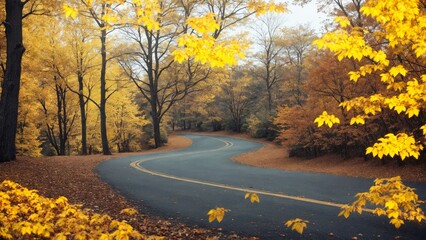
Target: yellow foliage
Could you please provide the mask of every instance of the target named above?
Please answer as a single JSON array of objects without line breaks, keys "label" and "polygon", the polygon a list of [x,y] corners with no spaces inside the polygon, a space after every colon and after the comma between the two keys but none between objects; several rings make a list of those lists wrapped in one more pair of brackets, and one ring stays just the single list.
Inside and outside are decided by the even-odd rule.
[{"label": "yellow foliage", "polygon": [[426,135],[426,125],[424,125],[420,128],[422,131],[423,135]]},{"label": "yellow foliage", "polygon": [[313,121],[318,124],[318,127],[320,127],[325,124],[330,128],[334,125],[332,124],[338,124],[340,123],[340,119],[333,115],[329,115],[326,111],[323,111],[323,113]]},{"label": "yellow foliage", "polygon": [[358,115],[358,116],[351,118],[350,123],[350,125],[359,124],[365,124],[365,118],[367,117],[363,116]]},{"label": "yellow foliage", "polygon": [[413,191],[416,190],[403,184],[400,177],[399,177],[377,179],[374,181],[375,185],[369,188],[369,192],[358,193],[356,196],[358,198],[350,205],[346,205],[342,207],[342,211],[338,215],[348,218],[351,213],[354,212],[362,213],[362,208],[368,203],[378,207],[374,209],[373,213],[379,216],[386,215],[390,220],[391,224],[398,228],[406,221],[426,222],[426,218],[423,211],[419,206],[425,201],[418,200],[418,195]]},{"label": "yellow foliage", "polygon": [[399,156],[403,161],[407,157],[413,157],[418,159],[420,155],[420,151],[423,150],[423,146],[417,143],[413,136],[410,136],[404,133],[400,133],[396,135],[392,134],[387,134],[384,138],[380,138],[377,143],[375,143],[372,147],[368,147],[365,154],[372,154],[375,158],[377,155],[380,159],[384,156],[391,156],[389,157]]},{"label": "yellow foliage", "polygon": [[209,13],[204,16],[200,17],[193,17],[186,20],[186,23],[192,28],[201,34],[208,33],[212,33],[220,28],[220,26],[215,19],[216,18],[214,13]]},{"label": "yellow foliage", "polygon": [[160,30],[159,16],[161,12],[161,7],[157,0],[133,0],[132,3],[137,8],[136,13],[136,18],[130,19],[122,17],[123,14],[119,14],[115,11],[117,10],[116,5],[124,4],[126,2],[123,0],[104,0],[100,1],[88,0],[85,4],[81,5],[81,9],[64,4],[62,8],[64,13],[66,17],[71,17],[74,19],[77,17],[80,11],[92,11],[96,9],[95,5],[106,4],[106,9],[105,13],[99,14],[99,18],[106,27],[108,27],[113,24],[119,23],[133,25],[144,25],[149,31],[154,30]]},{"label": "yellow foliage", "polygon": [[64,4],[62,8],[64,13],[66,17],[70,17],[74,19],[77,17],[79,10],[67,4]]},{"label": "yellow foliage", "polygon": [[264,14],[267,12],[272,12],[281,13],[287,11],[287,10],[284,4],[279,4],[271,2],[266,2],[262,0],[250,0],[247,4],[248,9],[255,12],[257,17],[258,16]]},{"label": "yellow foliage", "polygon": [[178,48],[172,54],[177,62],[181,63],[191,58],[195,61],[204,64],[208,64],[212,67],[217,67],[232,66],[237,64],[237,58],[245,58],[244,51],[248,48],[248,44],[234,39],[219,42],[215,38],[205,32],[201,37],[189,34],[185,34],[178,39]]},{"label": "yellow foliage", "polygon": [[[178,48],[172,52],[175,61],[179,63],[192,59],[197,62],[210,65],[210,67],[217,67],[234,66],[238,63],[238,59],[241,59],[245,57],[244,53],[248,48],[248,42],[243,37],[238,36],[225,40],[219,40],[214,32],[222,27],[220,24],[225,19],[219,19],[214,13],[210,12],[200,17],[191,17],[186,20],[187,25],[194,30],[194,33],[188,33],[183,35],[178,38]],[[251,0],[246,3],[246,6],[240,8],[240,5],[234,9],[238,12],[243,9],[248,10],[247,17],[254,13],[258,16],[267,12],[283,12],[286,10],[284,4],[278,4],[271,2],[267,2],[260,0]],[[230,15],[225,18],[232,16]]]},{"label": "yellow foliage", "polygon": [[160,24],[158,21],[159,16],[162,11],[159,2],[156,0],[133,0],[133,3],[136,5],[137,9],[137,18],[136,20],[137,24],[142,24],[146,26],[148,30],[159,30],[160,28]]},{"label": "yellow foliage", "polygon": [[230,211],[229,209],[221,208],[217,208],[215,209],[211,209],[207,214],[209,217],[209,222],[212,222],[216,220],[220,223],[223,219],[225,215],[226,212]]},{"label": "yellow foliage", "polygon": [[[158,237],[148,237],[141,234],[135,230],[130,225],[123,221],[112,220],[108,215],[95,214],[90,211],[81,209],[80,206],[68,204],[68,198],[62,197],[56,199],[46,198],[37,194],[36,190],[29,190],[11,181],[5,180],[0,185],[0,238],[3,239],[162,239]],[[129,208],[123,212],[134,213]]]},{"label": "yellow foliage", "polygon": [[250,198],[250,202],[253,203],[258,202],[256,203],[260,203],[260,199],[257,194],[253,193],[246,193],[245,195],[245,199],[246,199]]},{"label": "yellow foliage", "polygon": [[306,228],[309,221],[304,220],[302,219],[296,218],[294,219],[288,220],[288,221],[284,223],[287,228],[290,228],[291,226],[291,230],[295,230],[296,231],[300,234],[302,234],[304,229]]},{"label": "yellow foliage", "polygon": [[401,76],[406,76],[407,72],[407,70],[401,65],[397,65],[399,66],[392,67],[389,71],[390,75],[394,77],[395,77],[399,74],[403,75]]},{"label": "yellow foliage", "polygon": [[333,20],[337,23],[339,23],[339,25],[343,28],[344,28],[351,25],[351,24],[348,18],[343,16],[338,16],[340,17],[337,17]]},{"label": "yellow foliage", "polygon": [[[351,119],[351,124],[363,124],[369,115],[375,115],[385,109],[393,110],[400,114],[405,114],[408,118],[419,117],[421,112],[426,109],[426,75],[415,66],[423,67],[425,63],[424,58],[426,51],[426,18],[424,8],[419,0],[367,0],[361,9],[361,13],[366,17],[372,18],[378,26],[374,33],[370,33],[368,27],[350,26],[349,20],[344,17],[339,17],[334,20],[341,25],[337,30],[325,34],[319,39],[314,42],[319,48],[327,49],[334,53],[339,60],[345,59],[353,59],[361,63],[358,70],[349,72],[349,79],[355,82],[368,75],[373,79],[378,79],[386,86],[386,91],[367,97],[363,96],[351,99],[340,104],[348,111],[352,109],[364,112],[364,115],[359,115]],[[367,149],[367,154],[371,153],[380,158],[386,155],[392,156],[400,156],[402,160],[410,156],[419,158],[420,152],[423,148],[422,141],[417,141],[403,132],[396,135],[389,134]],[[321,116],[317,118],[319,125],[326,123],[327,117]],[[400,61],[389,61],[396,58]],[[333,125],[329,120],[328,125]]]},{"label": "yellow foliage", "polygon": [[120,214],[131,216],[135,215],[139,213],[136,209],[132,208],[127,208],[122,210],[121,209]]},{"label": "yellow foliage", "polygon": [[111,11],[108,11],[108,13],[102,16],[101,20],[107,24],[110,25],[115,24],[118,20],[118,16]]}]

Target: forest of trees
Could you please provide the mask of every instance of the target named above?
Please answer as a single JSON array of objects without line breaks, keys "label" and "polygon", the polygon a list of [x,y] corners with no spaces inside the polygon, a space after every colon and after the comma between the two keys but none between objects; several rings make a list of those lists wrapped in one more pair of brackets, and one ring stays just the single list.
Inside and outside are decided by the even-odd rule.
[{"label": "forest of trees", "polygon": [[[389,89],[402,92],[408,80],[396,74],[393,85],[386,84],[380,72],[368,63],[374,60],[361,60],[349,54],[336,58],[342,52],[324,44],[312,44],[322,34],[308,26],[287,27],[278,13],[258,14],[267,11],[282,12],[284,7],[255,1],[162,1],[157,5],[150,1],[100,1],[78,0],[59,1],[35,0],[24,1],[6,0],[6,5],[0,5],[0,19],[5,20],[1,32],[0,51],[2,91],[10,90],[9,79],[13,71],[20,71],[18,116],[16,126],[16,154],[29,156],[85,154],[138,151],[148,147],[158,147],[167,142],[167,133],[174,130],[219,131],[224,130],[249,133],[252,137],[264,137],[290,147],[290,156],[314,157],[328,153],[338,153],[345,157],[365,155],[365,149],[390,132],[403,132],[413,135],[417,141],[422,141],[421,126],[425,124],[424,108],[413,114],[402,114],[395,106],[388,108],[370,103],[366,96],[389,96]],[[340,28],[362,29],[374,51],[392,51],[389,66],[401,66],[412,75],[419,77],[426,72],[424,58],[416,58],[412,51],[386,50],[381,25],[360,12],[365,0],[330,0],[321,2],[321,10],[332,18],[340,16],[341,21],[324,23],[330,32]],[[15,17],[22,21],[23,40],[14,39],[22,48],[9,50],[6,39],[10,27],[6,16],[15,4],[24,9]],[[340,124],[333,128],[318,128],[313,121],[325,110],[340,118]],[[0,108],[0,140],[3,149],[11,136],[6,134],[5,108],[14,107],[5,102],[3,93]],[[22,52],[22,69],[8,70],[11,50]],[[364,98],[364,104],[354,102],[348,107],[348,100]],[[207,41],[217,42],[210,49],[206,49]],[[238,27],[244,23],[247,33]],[[295,1],[302,4],[308,1]]]}]

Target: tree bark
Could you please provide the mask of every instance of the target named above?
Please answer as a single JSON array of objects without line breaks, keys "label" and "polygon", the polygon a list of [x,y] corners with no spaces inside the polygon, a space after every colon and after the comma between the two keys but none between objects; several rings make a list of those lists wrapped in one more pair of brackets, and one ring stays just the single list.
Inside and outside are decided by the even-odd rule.
[{"label": "tree bark", "polygon": [[101,137],[103,154],[106,155],[111,155],[111,153],[109,147],[108,139],[107,134],[107,125],[106,123],[107,119],[106,114],[106,65],[107,61],[106,56],[106,37],[107,33],[105,28],[104,27],[101,31],[101,65],[100,88],[100,96],[101,94],[100,103],[100,117]]},{"label": "tree bark", "polygon": [[160,124],[158,120],[158,119],[153,120],[154,136],[155,148],[158,148],[162,146],[163,144],[161,140],[161,137]]},{"label": "tree bark", "polygon": [[268,98],[268,112],[271,114],[273,110],[273,105],[272,107],[273,102],[272,97],[272,89],[268,86],[267,90]]},{"label": "tree bark", "polygon": [[55,81],[55,89],[57,101],[57,122],[59,130],[58,136],[59,142],[59,150],[58,155],[61,156],[65,155],[65,146],[66,138],[65,133],[66,129],[64,129],[64,120],[66,117],[65,112],[63,112],[64,107],[62,107],[66,104],[65,99],[65,97],[62,90],[58,84],[57,80],[58,81],[56,76],[54,77]]},{"label": "tree bark", "polygon": [[[154,138],[155,148],[158,148],[162,146],[161,136],[160,125],[161,120],[158,116],[158,111],[156,102],[154,101],[155,102],[151,102],[151,116],[154,133]],[[156,93],[153,93],[154,96],[156,96]],[[155,99],[157,98],[152,98]]]},{"label": "tree bark", "polygon": [[[47,122],[46,125],[48,128],[48,135],[49,141],[56,151],[57,155],[61,156],[66,155],[69,143],[68,140],[69,134],[72,129],[74,123],[75,117],[75,112],[71,117],[68,111],[67,96],[67,88],[61,85],[57,76],[54,76],[55,85],[56,103],[56,118],[58,129],[57,135],[55,134],[54,125],[50,126]],[[48,118],[48,111],[46,107],[45,103],[41,103],[45,114]]]},{"label": "tree bark", "polygon": [[0,162],[10,161],[16,159],[16,133],[17,129],[18,107],[19,94],[21,74],[21,67],[22,57],[26,47],[23,46],[22,25],[22,12],[24,4],[19,0],[6,0],[6,20],[4,21],[7,46],[7,51],[6,68],[2,85],[2,90],[0,100]]},{"label": "tree bark", "polygon": [[87,125],[85,104],[83,92],[84,85],[83,84],[83,76],[80,71],[79,73],[78,71],[78,89],[79,95],[78,93],[80,110],[81,119],[80,117],[81,123],[81,138],[82,150],[81,154],[83,155],[87,155]]}]

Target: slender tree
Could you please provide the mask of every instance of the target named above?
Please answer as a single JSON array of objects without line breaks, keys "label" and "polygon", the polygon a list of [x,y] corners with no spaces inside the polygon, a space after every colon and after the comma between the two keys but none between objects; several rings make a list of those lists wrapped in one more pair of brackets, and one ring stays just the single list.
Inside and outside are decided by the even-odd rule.
[{"label": "slender tree", "polygon": [[75,29],[70,34],[68,40],[69,45],[72,47],[72,51],[74,71],[77,78],[77,87],[73,86],[70,84],[67,85],[71,92],[77,94],[79,103],[80,113],[81,137],[81,155],[88,155],[87,142],[87,113],[86,109],[93,90],[94,86],[87,83],[85,79],[89,72],[96,67],[95,59],[97,54],[93,51],[94,41],[93,33],[84,25],[88,23],[87,19],[84,18],[78,21],[71,21],[70,26]]},{"label": "slender tree", "polygon": [[269,14],[261,18],[259,23],[253,27],[253,31],[255,34],[256,44],[262,49],[255,55],[261,65],[259,68],[253,69],[254,75],[263,81],[267,95],[267,108],[270,114],[274,109],[273,89],[284,79],[282,68],[283,69],[284,62],[281,55],[283,51],[283,46],[279,44],[279,39],[280,21],[275,15]]},{"label": "slender tree", "polygon": [[244,76],[240,74],[234,74],[229,82],[223,86],[223,101],[226,106],[228,112],[232,123],[232,129],[236,132],[242,132],[245,118],[248,112],[248,108],[251,102],[249,97],[248,88],[249,84],[253,81],[250,77]]}]

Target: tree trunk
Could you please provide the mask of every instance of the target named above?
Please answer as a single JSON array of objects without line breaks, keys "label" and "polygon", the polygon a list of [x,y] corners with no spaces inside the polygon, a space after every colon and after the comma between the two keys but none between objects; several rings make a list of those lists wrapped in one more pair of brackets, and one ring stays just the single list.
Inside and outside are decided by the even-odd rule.
[{"label": "tree trunk", "polygon": [[100,88],[100,96],[101,94],[100,103],[100,117],[101,137],[103,154],[106,155],[111,155],[111,153],[109,147],[108,139],[107,134],[107,127],[106,120],[107,122],[106,111],[106,65],[107,61],[106,56],[106,29],[103,28],[101,31],[101,65]]},{"label": "tree trunk", "polygon": [[271,115],[273,109],[272,102],[272,90],[269,86],[267,89],[268,99],[268,111]]},{"label": "tree trunk", "polygon": [[[272,100],[271,83],[271,73],[270,60],[269,60],[268,60],[266,65],[266,75],[265,79],[267,94],[267,104],[268,112],[271,113],[272,111]],[[267,52],[267,56],[271,56],[270,55],[270,53],[268,50]],[[271,57],[268,57],[268,59],[270,58]]]},{"label": "tree trunk", "polygon": [[22,37],[22,11],[24,4],[19,0],[6,0],[6,20],[4,21],[7,46],[7,51],[6,68],[2,85],[2,91],[0,101],[0,162],[10,161],[16,159],[16,147],[15,142],[16,138],[18,111],[18,105],[20,84],[21,72],[21,63],[23,54],[25,50]]},{"label": "tree trunk", "polygon": [[63,93],[58,84],[56,76],[54,78],[56,83],[55,88],[56,95],[57,101],[57,122],[59,129],[58,137],[59,141],[59,150],[58,155],[62,156],[65,155],[65,142],[64,135],[65,131],[63,122],[66,117],[64,112],[62,111],[63,109],[63,105],[65,105]]},{"label": "tree trunk", "polygon": [[83,155],[87,155],[87,130],[85,104],[83,92],[83,77],[80,71],[78,74],[78,86],[79,84],[78,92],[80,111],[81,119],[80,117],[81,123],[81,138],[82,150],[81,154]]},{"label": "tree trunk", "polygon": [[158,148],[162,146],[163,145],[161,139],[160,125],[160,121],[161,121],[155,113],[153,114],[152,115],[152,121],[154,132],[154,138],[155,148]]},{"label": "tree trunk", "polygon": [[155,148],[158,148],[162,146],[163,145],[161,140],[160,123],[158,122],[153,122],[154,128],[154,134]]}]

